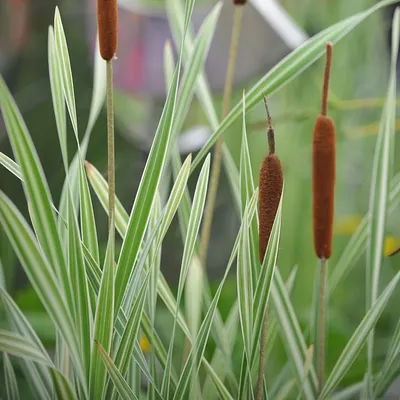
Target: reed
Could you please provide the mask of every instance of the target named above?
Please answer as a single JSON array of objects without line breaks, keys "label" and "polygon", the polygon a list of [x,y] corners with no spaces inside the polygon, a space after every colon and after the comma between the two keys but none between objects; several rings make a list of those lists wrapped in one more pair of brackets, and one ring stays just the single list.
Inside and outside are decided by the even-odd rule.
[{"label": "reed", "polygon": [[[268,119],[268,129],[267,133],[269,152],[261,164],[259,178],[259,254],[260,264],[263,263],[268,243],[278,208],[282,193],[283,183],[283,173],[281,163],[279,158],[275,153],[275,137],[271,119],[266,98],[264,96],[264,101]],[[261,400],[263,393],[263,382],[266,352],[266,334],[268,322],[268,308],[266,307],[264,315],[260,340],[260,350],[259,367],[256,391],[256,400]]]},{"label": "reed", "polygon": [[319,303],[318,315],[317,350],[316,355],[319,392],[323,390],[324,383],[325,357],[326,327],[326,297],[327,275],[327,260],[331,257],[332,249],[333,224],[334,212],[334,193],[336,169],[336,131],[334,121],[327,115],[328,103],[328,97],[330,73],[332,60],[332,43],[328,42],[326,46],[326,60],[322,96],[321,109],[321,113],[317,116],[313,132],[312,171],[313,185],[312,189],[313,197],[313,228],[314,248],[317,256],[320,260]]}]

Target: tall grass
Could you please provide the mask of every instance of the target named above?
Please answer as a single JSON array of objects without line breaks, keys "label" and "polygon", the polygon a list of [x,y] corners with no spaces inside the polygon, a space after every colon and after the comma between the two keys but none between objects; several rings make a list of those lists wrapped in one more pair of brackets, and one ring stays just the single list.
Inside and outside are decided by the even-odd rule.
[{"label": "tall grass", "polygon": [[[6,395],[11,399],[19,399],[19,387],[14,369],[19,362],[32,396],[41,399],[188,399],[250,399],[254,397],[258,374],[260,345],[265,309],[270,308],[265,354],[268,367],[270,351],[283,343],[287,357],[285,366],[272,377],[261,373],[264,398],[344,399],[359,394],[378,399],[400,373],[398,357],[400,323],[392,327],[392,338],[381,370],[374,369],[374,329],[400,279],[400,271],[381,290],[379,284],[383,238],[388,209],[399,203],[400,180],[398,175],[393,176],[393,147],[395,124],[396,65],[399,36],[399,12],[394,16],[391,73],[376,146],[369,212],[351,239],[330,279],[332,285],[344,284],[344,276],[355,264],[360,253],[367,248],[366,312],[332,368],[326,370],[324,387],[319,389],[313,355],[316,320],[310,320],[311,338],[302,330],[291,297],[297,269],[293,269],[286,282],[277,263],[280,250],[281,221],[285,213],[282,194],[263,259],[258,261],[258,189],[253,179],[252,162],[247,139],[246,114],[266,97],[277,92],[324,55],[326,42],[337,43],[368,17],[393,1],[383,1],[322,31],[295,50],[257,81],[220,123],[203,69],[221,8],[219,3],[212,9],[194,39],[190,23],[195,0],[188,0],[183,8],[179,0],[167,0],[171,29],[180,50],[176,64],[167,46],[165,52],[166,78],[168,91],[163,110],[132,207],[127,212],[115,196],[115,227],[123,245],[115,257],[113,222],[110,229],[105,258],[100,257],[96,220],[92,203],[99,201],[107,214],[109,210],[108,183],[86,157],[91,132],[105,98],[106,69],[97,48],[92,106],[84,138],[80,140],[73,82],[67,43],[59,11],[55,12],[54,26],[48,31],[50,81],[61,154],[65,167],[65,182],[60,205],[54,204],[38,154],[22,116],[4,81],[0,77],[0,105],[14,157],[1,153],[0,163],[21,180],[29,213],[28,221],[4,192],[0,191],[0,221],[9,242],[56,330],[55,354],[49,354],[27,318],[7,291],[1,269],[0,296],[8,319],[9,329],[0,329],[0,349],[3,353]],[[243,130],[239,171],[231,161],[228,148],[224,147],[225,164],[233,191],[232,200],[240,214],[240,226],[223,276],[213,293],[200,260],[199,234],[207,196],[211,157],[209,151],[222,134],[229,136],[229,127],[241,120]],[[176,149],[176,141],[196,93],[214,133],[194,159],[190,156],[182,163]],[[184,247],[176,295],[169,286],[160,268],[163,241],[175,215],[179,219]],[[237,292],[226,319],[222,317],[218,304],[231,270],[237,265]],[[368,342],[368,359],[364,380],[345,387],[342,381]],[[162,173],[170,162],[174,173],[174,183],[165,203],[161,204],[159,190]],[[76,142],[76,154],[69,165],[65,139],[69,119]],[[160,299],[168,311],[172,326],[158,327],[157,310]],[[187,189],[188,178],[196,169],[200,169],[193,198]],[[140,344],[144,334],[150,344],[150,350]],[[181,343],[189,343],[187,355]],[[312,316],[317,315],[317,301]]]}]

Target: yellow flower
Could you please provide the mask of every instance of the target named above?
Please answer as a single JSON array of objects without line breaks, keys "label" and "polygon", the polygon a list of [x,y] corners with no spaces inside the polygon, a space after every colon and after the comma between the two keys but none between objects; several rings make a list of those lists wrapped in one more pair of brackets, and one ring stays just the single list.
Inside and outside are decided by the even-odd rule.
[{"label": "yellow flower", "polygon": [[363,218],[359,215],[347,215],[349,216],[345,216],[338,218],[335,224],[335,234],[342,235],[350,235],[354,233],[361,222]]},{"label": "yellow flower", "polygon": [[139,341],[140,347],[143,353],[145,354],[149,352],[151,347],[151,345],[149,341],[145,335],[144,334],[140,337]]},{"label": "yellow flower", "polygon": [[400,247],[400,239],[396,237],[391,236],[387,236],[385,239],[384,246],[384,256],[388,256],[391,254]]}]

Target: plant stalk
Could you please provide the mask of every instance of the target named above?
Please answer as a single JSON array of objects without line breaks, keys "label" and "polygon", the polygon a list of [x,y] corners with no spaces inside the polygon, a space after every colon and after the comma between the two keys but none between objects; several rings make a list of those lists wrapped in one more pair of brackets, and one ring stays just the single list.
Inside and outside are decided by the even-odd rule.
[{"label": "plant stalk", "polygon": [[[204,269],[206,268],[207,255],[213,218],[214,210],[218,188],[219,180],[221,169],[222,156],[223,136],[221,135],[216,142],[214,154],[214,159],[211,170],[210,179],[210,184],[207,202],[205,207],[204,218],[201,236],[200,251],[200,262]],[[225,118],[229,112],[234,73],[235,71],[235,64],[241,27],[243,9],[243,5],[235,5],[234,18],[228,62],[224,89],[222,110],[221,121]]]},{"label": "plant stalk", "polygon": [[108,60],[107,63],[107,137],[108,159],[108,218],[109,230],[114,229],[115,201],[115,155],[114,132],[114,111],[113,88],[113,75],[112,60]]},{"label": "plant stalk", "polygon": [[263,381],[265,369],[266,347],[267,337],[268,315],[268,304],[265,310],[265,314],[264,314],[261,334],[260,343],[260,351],[259,366],[257,383],[256,390],[256,395],[255,400],[262,400],[263,392]]},{"label": "plant stalk", "polygon": [[325,362],[326,329],[326,311],[327,267],[327,259],[320,259],[320,275],[319,290],[320,288],[319,297],[318,324],[317,352],[316,356],[317,364],[318,388],[319,393],[321,393],[323,389],[324,384]]}]

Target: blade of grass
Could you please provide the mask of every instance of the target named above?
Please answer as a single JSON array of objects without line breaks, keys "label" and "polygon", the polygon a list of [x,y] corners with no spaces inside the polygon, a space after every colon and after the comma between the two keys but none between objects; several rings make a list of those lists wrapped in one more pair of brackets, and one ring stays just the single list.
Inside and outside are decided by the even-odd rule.
[{"label": "blade of grass", "polygon": [[363,346],[371,330],[377,322],[400,279],[400,272],[398,272],[371,307],[353,334],[339,358],[329,376],[322,392],[320,396],[320,400],[328,398],[340,382],[357,357]]},{"label": "blade of grass", "polygon": [[[114,298],[115,288],[114,265],[115,249],[114,230],[110,229],[104,265],[98,295],[95,315],[93,336],[96,342],[100,343],[108,353],[111,348],[112,338],[114,323]],[[95,344],[92,347],[90,374],[90,398],[97,399],[103,398],[102,397],[106,376],[106,368],[97,350]]]},{"label": "blade of grass", "polygon": [[272,298],[278,319],[281,334],[286,350],[294,371],[297,384],[299,389],[304,388],[304,394],[306,399],[314,399],[317,385],[316,374],[312,365],[310,375],[303,384],[303,367],[306,356],[307,349],[304,337],[301,331],[300,326],[288,293],[278,268],[275,268],[275,277],[271,291]]},{"label": "blade of grass", "polygon": [[68,217],[68,248],[69,270],[71,282],[71,287],[74,294],[74,317],[78,338],[79,350],[81,355],[82,363],[85,373],[85,379],[89,381],[90,356],[92,329],[92,315],[86,271],[84,261],[84,257],[80,238],[78,225],[73,205],[72,195],[69,202]]},{"label": "blade of grass", "polygon": [[382,389],[397,359],[400,352],[400,319],[396,327],[395,331],[391,340],[387,351],[387,355],[383,364],[381,371],[377,380],[375,383],[375,394],[378,399],[381,394]]},{"label": "blade of grass", "polygon": [[56,399],[61,400],[77,400],[77,398],[74,391],[66,377],[59,371],[57,369],[51,368],[50,371],[54,385],[55,392],[54,394]]},{"label": "blade of grass", "polygon": [[253,294],[251,264],[249,247],[249,221],[244,217],[242,221],[243,227],[243,231],[241,235],[241,239],[238,250],[237,275],[237,294],[239,313],[239,318],[244,350],[243,360],[240,378],[239,395],[245,391],[248,386],[250,375],[250,358],[252,343],[253,319]]},{"label": "blade of grass", "polygon": [[55,272],[59,284],[58,290],[62,293],[66,293],[68,304],[72,306],[72,298],[70,290],[67,269],[61,245],[57,231],[50,193],[44,173],[38,156],[27,128],[17,107],[4,81],[0,76],[0,107],[6,126],[9,137],[17,163],[19,164],[24,180],[23,186],[26,198],[29,205],[31,215],[33,215],[36,222],[36,234],[42,250],[46,256]]},{"label": "blade of grass", "polygon": [[65,341],[68,345],[72,360],[78,377],[84,389],[86,384],[77,343],[77,339],[72,319],[64,297],[60,289],[57,279],[47,260],[43,256],[41,251],[38,246],[31,230],[22,216],[13,203],[0,191],[0,220],[5,231],[32,285],[46,310],[62,335]]},{"label": "blade of grass", "polygon": [[[13,331],[18,333],[27,339],[31,341],[42,354],[47,355],[46,349],[45,348],[31,325],[10,295],[5,290],[5,288],[0,285],[0,294],[9,323]],[[28,361],[23,360],[22,364],[25,371],[24,375],[26,376],[29,383],[36,389],[32,390],[37,393],[41,397],[49,399],[52,392],[52,382],[47,367]]]},{"label": "blade of grass", "polygon": [[[138,254],[139,246],[143,238],[149,214],[167,157],[168,144],[170,139],[176,104],[179,77],[181,64],[182,52],[180,52],[178,64],[175,70],[173,81],[168,94],[160,120],[139,186],[133,207],[131,212],[126,235],[123,242],[118,263],[118,268],[116,273],[115,282],[117,288],[115,302],[117,313],[121,305],[129,279],[132,265],[134,265]],[[186,2],[185,27],[187,27],[189,21],[193,10],[194,0]],[[184,42],[185,34],[182,39],[182,48]]]},{"label": "blade of grass", "polygon": [[109,356],[106,350],[104,350],[100,343],[96,341],[96,346],[101,358],[102,359],[113,382],[119,394],[123,400],[127,400],[138,399],[126,381],[123,376],[119,371],[114,364],[112,360]]},{"label": "blade of grass", "polygon": [[[183,253],[179,279],[176,303],[176,309],[174,315],[174,322],[168,351],[167,366],[164,373],[162,384],[162,393],[165,398],[168,395],[171,369],[172,357],[174,346],[176,327],[177,321],[177,317],[189,266],[192,259],[199,230],[204,207],[207,190],[209,176],[210,156],[208,156],[205,161],[199,176],[197,183],[192,207],[190,215]],[[195,358],[193,362],[197,362]]]},{"label": "blade of grass", "polygon": [[55,45],[55,37],[53,27],[49,25],[48,36],[48,63],[50,83],[54,112],[57,130],[61,152],[65,170],[66,172],[68,169],[68,161],[67,138],[66,112],[63,91],[61,68],[59,58],[56,52]]},{"label": "blade of grass", "polygon": [[[366,249],[368,241],[368,229],[370,222],[370,214],[368,213],[363,219],[356,231],[352,236],[343,252],[342,253],[335,267],[329,280],[330,283],[328,289],[330,294],[334,291],[351,270]],[[388,215],[394,214],[400,204],[400,173],[397,173],[391,182],[390,188],[388,208]]]},{"label": "blade of grass", "polygon": [[19,395],[18,384],[16,378],[15,372],[9,357],[5,351],[3,354],[3,359],[4,377],[7,399],[12,400],[19,400],[20,396]]},{"label": "blade of grass", "polygon": [[32,342],[20,335],[10,331],[0,329],[0,350],[8,353],[15,356],[34,361],[38,363],[50,366],[52,365],[52,362],[39,350],[36,347]]},{"label": "blade of grass", "polygon": [[[127,372],[132,359],[133,350],[137,337],[140,325],[140,323],[147,294],[149,279],[149,275],[146,275],[141,287],[132,305],[131,311],[129,315],[125,329],[121,337],[118,347],[115,352],[114,363],[119,372],[124,376]],[[107,392],[106,390],[106,398],[115,399],[115,393],[110,385]]]},{"label": "blade of grass", "polygon": [[[396,103],[396,94],[397,60],[399,43],[400,19],[400,13],[397,8],[393,19],[392,40],[392,46],[391,69],[386,101],[384,107],[375,151],[372,175],[369,210],[371,217],[369,227],[367,254],[366,277],[366,308],[369,309],[376,300],[378,296],[380,269],[382,261],[383,246],[387,213],[387,201],[390,181],[392,175],[394,155],[394,141],[395,125]],[[372,328],[368,340],[368,376],[372,379],[373,371],[374,345],[374,328]]]},{"label": "blade of grass", "polygon": [[[240,158],[240,181],[241,203],[241,214],[242,216],[247,203],[250,199],[254,191],[254,183],[253,179],[250,155],[247,138],[245,111],[245,93],[243,90],[243,108],[242,131],[241,151]],[[249,236],[250,250],[250,254],[253,280],[252,284],[255,289],[257,280],[258,282],[259,270],[258,245],[258,219],[256,213],[256,218],[249,222],[250,228]]]}]

